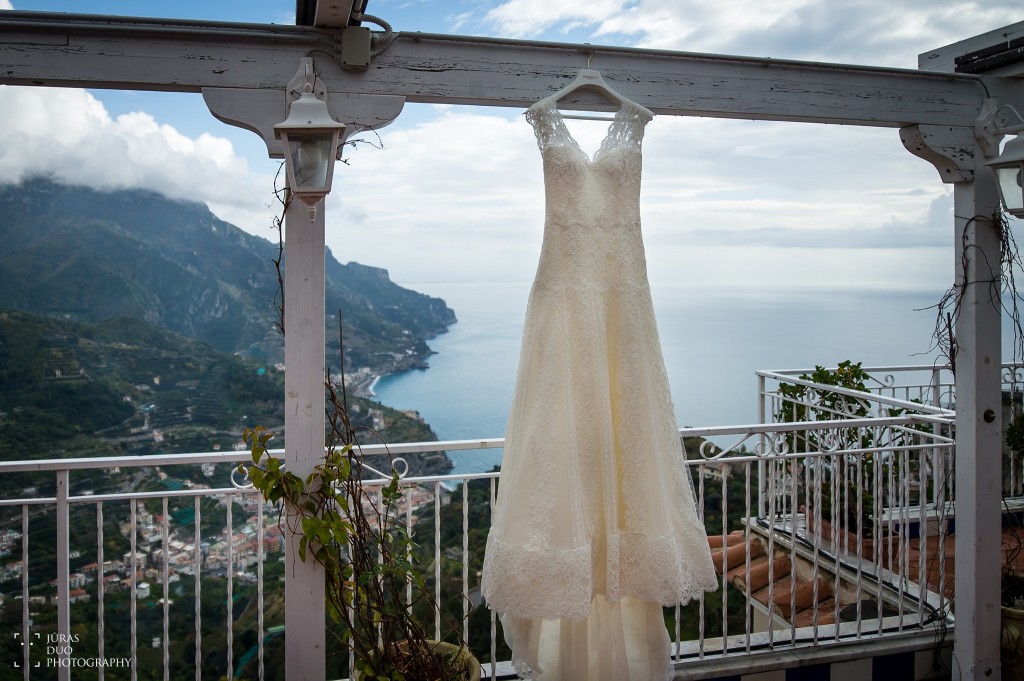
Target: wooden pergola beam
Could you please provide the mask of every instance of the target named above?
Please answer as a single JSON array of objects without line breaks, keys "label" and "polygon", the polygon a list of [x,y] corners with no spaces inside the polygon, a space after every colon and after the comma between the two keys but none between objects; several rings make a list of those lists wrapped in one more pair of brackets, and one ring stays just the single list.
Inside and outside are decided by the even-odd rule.
[{"label": "wooden pergola beam", "polygon": [[[405,33],[365,71],[343,71],[332,58],[340,50],[341,32],[304,26],[222,23],[12,11],[0,13],[0,84],[195,92],[205,88],[282,89],[293,76],[299,58],[313,55],[330,92],[405,96],[406,101],[524,108],[555,89],[589,61],[623,94],[662,114],[896,127],[914,124],[972,127],[987,91],[978,76],[881,68],[651,50],[414,33]],[[1024,107],[1019,95],[995,78],[987,83],[988,95]],[[598,110],[607,104],[577,100],[577,108]]]}]

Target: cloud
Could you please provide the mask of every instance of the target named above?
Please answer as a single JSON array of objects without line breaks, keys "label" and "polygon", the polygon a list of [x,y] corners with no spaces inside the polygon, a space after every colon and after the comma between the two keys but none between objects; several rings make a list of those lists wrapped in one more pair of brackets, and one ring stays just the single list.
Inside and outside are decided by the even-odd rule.
[{"label": "cloud", "polygon": [[710,3],[694,0],[635,0],[631,2],[604,2],[580,3],[569,0],[509,0],[488,11],[480,21],[498,33],[516,37],[536,37],[545,32],[585,31],[595,42],[636,45],[651,48],[916,68],[918,53],[1005,25],[1008,17],[1020,16],[1016,0],[934,2],[930,0],[868,0],[856,3],[826,3],[819,0],[781,0],[766,3],[760,0],[726,0]]},{"label": "cloud", "polygon": [[328,241],[338,258],[388,266],[402,279],[528,279],[531,260],[535,266],[543,222],[542,185],[536,144],[528,125],[521,120],[441,107],[437,116],[405,129],[382,130],[383,150],[365,146],[348,155],[350,164],[335,169],[335,190],[328,200]]},{"label": "cloud", "polygon": [[[950,193],[929,165],[907,153],[894,130],[687,118],[659,117],[649,127],[645,145],[641,212],[652,282],[726,286],[742,282],[765,287],[785,287],[799,281],[823,287],[842,284],[944,290],[951,275],[952,226]],[[383,151],[366,147],[349,156],[350,165],[338,168],[328,207],[328,241],[337,257],[388,267],[396,279],[407,282],[495,280],[528,281],[535,272],[543,232],[544,204],[541,161],[532,132],[523,118],[448,109],[407,129],[382,130]],[[595,148],[604,132],[602,124],[571,122],[583,147]]]},{"label": "cloud", "polygon": [[[861,226],[818,227],[804,228],[781,224],[750,228],[739,227],[725,231],[700,228],[692,229],[690,238],[698,245],[722,245],[723,237],[736,236],[748,247],[790,249],[839,249],[843,248],[897,252],[901,249],[921,249],[942,248],[951,253],[953,244],[952,193],[945,193],[933,199],[922,213],[909,219],[891,219],[885,222]],[[808,209],[806,205],[795,204],[785,208],[791,209]]]},{"label": "cloud", "polygon": [[576,0],[510,0],[490,10],[484,18],[485,21],[497,27],[500,32],[510,37],[523,37],[543,32],[561,24],[565,30],[578,26],[598,26],[624,9],[623,3],[612,0],[592,0],[588,2],[580,2]]},{"label": "cloud", "polygon": [[[697,287],[747,284],[766,287],[838,285],[944,289],[952,276],[951,193],[928,164],[905,151],[896,130],[661,116],[648,127],[644,149],[642,216],[652,281]],[[529,281],[535,272],[545,222],[542,169],[533,134],[521,116],[508,110],[410,104],[396,124],[380,131],[384,150],[361,144],[335,172],[335,189],[327,203],[328,243],[338,258],[387,267],[397,281]],[[690,0],[594,0],[508,0],[488,11],[468,2],[445,19],[473,31],[487,26],[497,34],[580,40],[713,52],[915,67],[917,53],[1003,24],[1018,10],[1002,0],[983,7],[970,2],[934,3],[923,0],[824,5],[820,0],[727,0],[711,5]],[[97,187],[140,186],[207,202],[219,216],[256,233],[267,235],[271,177],[246,163],[228,141],[213,134],[186,135],[156,114],[132,113],[116,117],[86,91],[0,88],[5,125],[0,131],[0,178],[14,179],[39,173]],[[585,147],[595,148],[604,133],[603,125],[582,121],[571,129]]]},{"label": "cloud", "polygon": [[193,139],[148,113],[134,112],[112,118],[102,103],[86,90],[0,86],[0,107],[5,113],[5,124],[0,130],[0,177],[11,183],[38,175],[51,177],[58,181],[102,189],[123,188],[148,188],[175,197],[207,202],[219,216],[253,232],[270,224],[270,212],[266,207],[272,197],[272,178],[251,172],[246,160],[235,153],[230,141],[204,132]]},{"label": "cloud", "polygon": [[0,0],[0,10],[13,10],[14,8],[9,0]]}]

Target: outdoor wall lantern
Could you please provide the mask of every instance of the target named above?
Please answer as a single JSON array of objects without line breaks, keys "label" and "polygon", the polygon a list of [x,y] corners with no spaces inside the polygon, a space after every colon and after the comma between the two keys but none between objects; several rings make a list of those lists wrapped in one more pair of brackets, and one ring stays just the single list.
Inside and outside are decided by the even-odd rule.
[{"label": "outdoor wall lantern", "polygon": [[986,100],[986,105],[976,127],[977,133],[987,156],[994,156],[998,151],[998,139],[1004,135],[1015,135],[1006,142],[1001,153],[986,164],[993,169],[996,176],[998,189],[1003,206],[1013,217],[1024,218],[1024,148],[1024,120],[1014,108],[1008,105],[994,106],[994,100]]},{"label": "outdoor wall lantern", "polygon": [[1021,181],[1024,176],[1024,138],[1019,134],[1007,141],[1001,154],[993,160],[987,163],[995,172],[1001,200],[1006,210],[1014,216],[1020,218],[1024,218],[1024,186]]},{"label": "outdoor wall lantern", "polygon": [[346,126],[332,118],[325,102],[317,98],[310,83],[306,83],[299,98],[291,104],[287,119],[275,126],[275,137],[283,142],[289,189],[291,193],[301,199],[307,205],[311,223],[315,218],[318,204],[330,192],[339,138]]}]

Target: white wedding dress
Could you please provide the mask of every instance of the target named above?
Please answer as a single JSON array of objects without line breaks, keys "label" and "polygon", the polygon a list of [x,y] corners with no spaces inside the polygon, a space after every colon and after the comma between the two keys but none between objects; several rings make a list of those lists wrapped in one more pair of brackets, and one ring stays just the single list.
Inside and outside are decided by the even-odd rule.
[{"label": "white wedding dress", "polygon": [[532,105],[526,114],[535,131],[544,164],[546,220],[540,261],[528,305],[515,394],[508,424],[498,495],[483,566],[482,591],[490,608],[498,612],[520,676],[548,681],[648,681],[667,678],[670,666],[670,644],[661,606],[684,603],[718,586],[704,529],[697,516],[689,473],[685,466],[653,310],[640,225],[641,143],[651,112],[627,101],[616,115],[592,161],[570,135],[551,97]]}]

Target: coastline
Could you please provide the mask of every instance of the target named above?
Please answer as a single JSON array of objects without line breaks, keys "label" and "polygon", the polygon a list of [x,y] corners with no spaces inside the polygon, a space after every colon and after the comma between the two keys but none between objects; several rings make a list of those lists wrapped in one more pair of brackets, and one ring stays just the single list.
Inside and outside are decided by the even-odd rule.
[{"label": "coastline", "polygon": [[355,381],[350,385],[351,394],[356,397],[369,398],[377,398],[374,389],[382,376],[377,374],[371,374]]},{"label": "coastline", "polygon": [[427,370],[430,365],[425,358],[438,353],[428,348],[428,352],[421,356],[411,356],[376,368],[379,373],[368,367],[360,370],[354,374],[346,375],[346,383],[352,395],[358,397],[373,399],[378,397],[375,390],[380,380],[385,377],[401,374],[415,370]]}]

